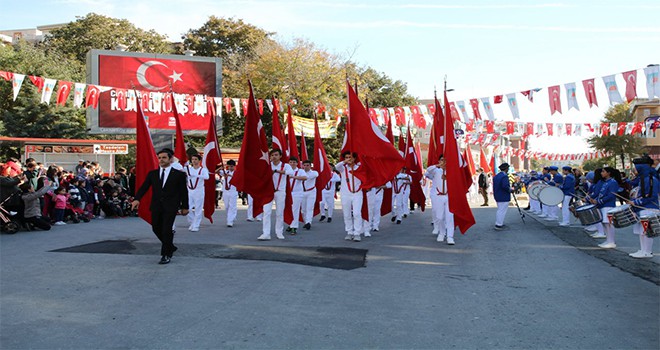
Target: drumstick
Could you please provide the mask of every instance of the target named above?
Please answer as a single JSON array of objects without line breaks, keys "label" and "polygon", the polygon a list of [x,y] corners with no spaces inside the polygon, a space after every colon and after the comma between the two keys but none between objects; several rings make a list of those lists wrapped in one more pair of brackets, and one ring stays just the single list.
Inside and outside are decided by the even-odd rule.
[{"label": "drumstick", "polygon": [[[660,212],[660,210],[652,208],[647,208],[639,206],[632,204],[628,204],[631,206],[639,209],[646,210],[650,210],[658,212]],[[626,198],[622,196],[621,196],[616,193],[612,192],[613,194],[621,199],[628,201],[630,201],[631,200]]]}]

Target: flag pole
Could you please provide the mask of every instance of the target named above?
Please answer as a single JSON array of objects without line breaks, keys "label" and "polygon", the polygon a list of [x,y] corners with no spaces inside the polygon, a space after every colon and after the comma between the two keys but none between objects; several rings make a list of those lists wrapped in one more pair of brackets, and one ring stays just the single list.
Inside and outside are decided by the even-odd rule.
[{"label": "flag pole", "polygon": [[[455,135],[447,135],[447,124],[449,119],[447,115],[447,111],[444,111],[444,135],[445,139],[443,143],[443,156],[446,152],[447,137],[452,137]],[[447,87],[447,77],[445,74],[444,81],[444,87],[443,104],[446,105],[446,101],[444,101],[445,95],[446,97]],[[442,106],[439,107],[442,108]]]}]

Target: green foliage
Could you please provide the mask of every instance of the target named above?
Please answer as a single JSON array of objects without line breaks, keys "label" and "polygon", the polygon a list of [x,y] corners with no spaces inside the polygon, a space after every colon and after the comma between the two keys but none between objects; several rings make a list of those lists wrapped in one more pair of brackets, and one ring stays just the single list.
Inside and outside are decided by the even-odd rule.
[{"label": "green foliage", "polygon": [[160,35],[153,30],[146,31],[137,27],[126,19],[117,19],[93,13],[83,16],[61,28],[52,31],[43,44],[50,51],[54,51],[78,62],[85,63],[87,52],[92,49],[113,50],[120,44],[126,45],[129,51],[136,52],[161,53],[171,53],[173,48],[164,35]]},{"label": "green foliage", "polygon": [[[611,164],[612,166],[624,163],[625,156],[631,159],[643,152],[643,145],[642,141],[639,137],[632,135],[616,135],[616,130],[612,130],[615,135],[600,136],[596,135],[586,139],[590,146],[597,150],[606,152],[614,156],[619,156],[618,161],[613,158]],[[631,122],[635,119],[630,112],[630,107],[628,103],[623,103],[611,107],[604,115],[602,122],[605,123]]]},{"label": "green foliage", "polygon": [[581,166],[584,171],[592,171],[599,168],[603,168],[605,166],[610,166],[615,163],[616,159],[616,156],[609,156],[611,157],[606,157],[588,160],[583,161],[582,165]]}]

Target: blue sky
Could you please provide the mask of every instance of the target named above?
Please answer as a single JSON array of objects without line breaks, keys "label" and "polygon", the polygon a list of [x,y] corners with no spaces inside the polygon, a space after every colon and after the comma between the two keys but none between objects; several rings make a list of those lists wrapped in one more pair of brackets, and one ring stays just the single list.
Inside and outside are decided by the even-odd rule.
[{"label": "blue sky", "polygon": [[[334,54],[351,55],[353,60],[407,83],[411,93],[420,98],[432,98],[434,86],[441,87],[444,75],[448,77],[449,87],[456,90],[450,94],[450,100],[464,100],[525,90],[536,87],[544,89],[538,93],[535,104],[527,103],[522,95],[517,95],[523,121],[548,122],[598,122],[608,104],[601,76],[617,74],[619,89],[623,92],[625,85],[620,73],[632,69],[640,69],[651,63],[660,63],[660,1],[521,1],[517,0],[485,1],[426,1],[422,0],[398,1],[387,0],[319,1],[303,1],[123,0],[106,1],[88,0],[64,0],[19,2],[11,0],[0,0],[0,29],[30,28],[39,25],[67,22],[91,12],[127,19],[144,29],[154,29],[176,41],[187,30],[201,26],[210,15],[241,18],[250,23],[276,33],[279,40],[288,41],[302,36]],[[564,114],[550,116],[546,87],[561,84]],[[588,109],[581,85],[581,80],[595,77],[600,108]],[[567,112],[563,83],[577,82],[580,111]],[[564,137],[557,149],[585,147],[579,139]],[[496,106],[495,111],[497,119],[512,120],[507,106]],[[638,73],[638,96],[646,97],[645,81],[641,69]]]}]

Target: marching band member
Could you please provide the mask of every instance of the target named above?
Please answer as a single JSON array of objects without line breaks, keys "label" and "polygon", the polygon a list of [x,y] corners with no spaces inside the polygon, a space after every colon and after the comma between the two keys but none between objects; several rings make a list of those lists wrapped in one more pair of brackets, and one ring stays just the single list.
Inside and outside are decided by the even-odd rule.
[{"label": "marching band member", "polygon": [[[558,174],[558,166],[550,166],[549,171],[551,178],[548,184],[552,186],[560,187],[563,182],[563,177]],[[552,205],[554,206],[547,205],[547,218],[544,219],[547,221],[554,221],[558,220],[558,205]],[[543,207],[546,207],[545,203]]]},{"label": "marching band member", "polygon": [[305,177],[302,183],[303,191],[303,198],[302,203],[304,223],[305,222],[303,227],[308,230],[311,228],[311,224],[314,214],[314,205],[316,201],[316,180],[319,175],[317,171],[311,169],[312,162],[306,159],[303,163],[303,177]]},{"label": "marching band member", "polygon": [[331,178],[322,190],[322,197],[320,205],[321,215],[319,222],[323,222],[327,218],[327,222],[331,223],[334,209],[334,205],[336,189],[335,184],[341,180],[336,170],[333,170]]},{"label": "marching band member", "polygon": [[187,220],[189,224],[188,230],[192,232],[198,232],[203,215],[204,197],[204,181],[210,178],[207,168],[201,166],[201,156],[197,154],[190,156],[190,158],[192,165],[186,165],[183,170],[187,175],[187,183],[189,203],[190,210],[187,216]]},{"label": "marching band member", "polygon": [[601,209],[601,213],[603,218],[601,225],[606,236],[606,241],[598,245],[599,247],[607,249],[616,248],[614,228],[610,222],[608,216],[608,211],[616,207],[616,198],[615,193],[617,193],[619,188],[618,182],[612,176],[619,173],[617,170],[611,167],[606,167],[601,170],[601,175],[603,179],[603,184],[596,199],[591,199],[591,204],[596,204],[599,209]]},{"label": "marching band member", "polygon": [[237,207],[238,193],[236,187],[230,184],[230,182],[234,174],[234,170],[236,163],[234,160],[229,160],[226,164],[228,169],[223,172],[223,185],[222,189],[223,195],[223,201],[224,201],[227,214],[227,227],[233,227],[233,224],[237,215]]},{"label": "marching band member", "polygon": [[269,152],[271,164],[272,177],[274,188],[274,197],[272,201],[263,205],[262,235],[258,236],[258,240],[271,240],[271,216],[273,203],[275,203],[276,208],[275,217],[275,232],[278,239],[284,239],[283,233],[284,229],[284,208],[286,196],[286,186],[287,176],[293,175],[293,171],[290,165],[281,161],[282,151],[278,149],[274,149]]},{"label": "marching band member", "polygon": [[449,210],[448,193],[446,177],[446,162],[443,155],[440,155],[437,164],[428,167],[424,176],[432,181],[431,190],[431,196],[433,220],[433,224],[434,228],[432,233],[438,235],[437,242],[443,242],[446,236],[448,245],[454,245],[454,228],[455,228],[453,215]]},{"label": "marching band member", "polygon": [[[602,176],[602,169],[598,168],[593,171],[593,175],[591,178],[592,184],[589,188],[585,201],[591,203],[591,200],[597,198],[604,183]],[[606,238],[603,225],[600,222],[592,225],[594,227],[587,227],[587,231],[596,232],[590,235],[590,237],[599,239]]]},{"label": "marching band member", "polygon": [[509,165],[506,163],[502,163],[499,167],[500,172],[493,178],[493,193],[497,206],[495,230],[502,230],[505,228],[504,221],[508,208],[509,203],[511,200],[511,185],[507,173],[509,169]]},{"label": "marching band member", "polygon": [[571,202],[575,194],[575,184],[576,180],[572,172],[572,168],[569,166],[562,167],[562,171],[565,177],[564,178],[561,187],[564,196],[562,204],[562,222],[558,225],[563,226],[570,226],[570,218],[571,214],[569,210]]},{"label": "marching band member", "polygon": [[[636,198],[632,198],[628,202],[628,204],[644,208],[637,214],[640,216],[651,216],[658,213],[659,206],[658,203],[658,196],[660,193],[660,181],[654,176],[654,172],[652,167],[653,161],[647,154],[640,158],[632,159],[639,182],[637,194]],[[634,258],[652,258],[653,238],[647,236],[641,223],[637,223],[633,225],[633,233],[639,235],[640,245],[640,249],[636,252],[628,255]]]},{"label": "marching band member", "polygon": [[345,240],[352,240],[357,242],[361,241],[360,235],[362,231],[362,223],[361,210],[363,198],[360,179],[354,175],[354,172],[359,169],[361,163],[356,163],[357,154],[347,151],[342,152],[343,161],[336,164],[335,168],[341,175],[341,183],[340,192],[345,229],[346,233]]},{"label": "marching band member", "polygon": [[[540,215],[542,212],[540,203],[538,199],[532,199],[530,196],[529,201],[530,205],[530,209],[533,214]],[[535,182],[535,181],[539,181],[538,173],[536,171],[532,170],[530,174],[529,184],[531,184]]]},{"label": "marching band member", "polygon": [[[551,174],[549,172],[549,167],[544,167],[541,174],[540,175],[540,180],[547,184],[552,178]],[[550,216],[548,210],[550,208],[546,205],[541,205],[541,215],[539,215],[539,218],[546,218]]]},{"label": "marching band member", "polygon": [[388,181],[385,185],[380,186],[369,189],[366,193],[368,204],[367,206],[368,210],[368,221],[364,220],[363,224],[364,232],[364,237],[371,237],[370,231],[379,232],[379,227],[381,215],[381,209],[383,201],[383,190],[386,188],[391,188],[392,186],[391,182]]},{"label": "marching band member", "polygon": [[393,213],[392,222],[396,221],[397,224],[401,224],[402,218],[407,216],[406,211],[408,207],[407,205],[409,196],[410,188],[412,181],[411,176],[406,173],[406,169],[404,166],[396,176],[392,183],[395,207]]}]

